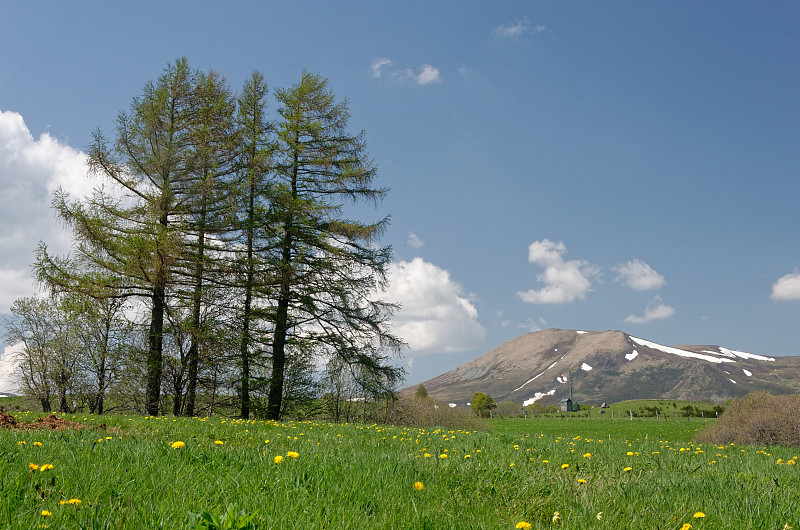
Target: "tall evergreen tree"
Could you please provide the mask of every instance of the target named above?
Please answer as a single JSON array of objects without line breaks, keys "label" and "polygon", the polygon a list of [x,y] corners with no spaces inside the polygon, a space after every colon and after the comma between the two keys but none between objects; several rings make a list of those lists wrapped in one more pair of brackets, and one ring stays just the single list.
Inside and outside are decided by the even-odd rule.
[{"label": "tall evergreen tree", "polygon": [[67,265],[67,261],[50,255],[42,243],[38,249],[36,267],[37,278],[55,289],[82,292],[91,296],[106,297],[111,286],[120,287],[125,296],[137,296],[149,301],[150,310],[146,364],[146,413],[158,415],[163,362],[162,356],[164,323],[168,291],[182,252],[184,209],[183,201],[188,181],[190,151],[193,144],[193,94],[197,74],[191,70],[185,58],[167,66],[157,81],[147,83],[141,96],[134,98],[128,113],[120,113],[113,144],[98,131],[89,152],[89,173],[110,184],[116,194],[111,194],[101,187],[84,200],[71,201],[67,194],[58,190],[53,204],[62,220],[73,229],[76,240],[74,248],[78,260],[91,264],[92,274],[75,274]]},{"label": "tall evergreen tree", "polygon": [[271,284],[269,272],[263,270],[261,257],[267,246],[264,227],[269,221],[266,217],[269,204],[269,181],[270,163],[275,144],[271,137],[271,125],[266,116],[268,87],[261,73],[254,71],[245,84],[238,102],[237,123],[241,145],[239,152],[239,186],[238,195],[241,199],[239,211],[239,243],[243,248],[239,267],[243,297],[241,311],[241,328],[239,348],[241,375],[240,386],[241,418],[249,418],[251,411],[251,383],[254,342],[254,316],[258,316],[254,310],[254,301],[265,296]]},{"label": "tall evergreen tree", "polygon": [[328,355],[340,357],[347,365],[359,365],[358,373],[370,374],[370,385],[375,392],[393,384],[402,371],[389,363],[390,354],[401,346],[400,341],[389,333],[387,325],[393,306],[375,300],[375,291],[383,285],[391,253],[389,247],[380,247],[375,244],[388,222],[387,217],[373,224],[343,218],[345,201],[378,201],[386,194],[386,189],[371,187],[377,170],[365,151],[364,132],[352,136],[346,131],[349,115],[346,101],[338,103],[322,77],[304,72],[301,81],[294,87],[277,91],[280,119],[278,124],[274,184],[271,196],[272,222],[269,226],[274,244],[272,259],[278,290],[274,303],[274,327],[272,345],[272,367],[267,411],[268,419],[278,419],[281,414],[288,343],[310,341],[324,347]]}]

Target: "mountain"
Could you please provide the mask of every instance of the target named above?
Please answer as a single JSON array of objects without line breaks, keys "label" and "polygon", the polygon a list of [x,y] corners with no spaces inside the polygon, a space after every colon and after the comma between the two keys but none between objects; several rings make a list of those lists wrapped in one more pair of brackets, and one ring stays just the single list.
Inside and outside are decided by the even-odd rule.
[{"label": "mountain", "polygon": [[573,399],[579,403],[596,404],[634,399],[658,399],[725,400],[757,390],[765,390],[775,394],[800,393],[800,356],[772,357],[748,353],[711,345],[694,346],[688,345],[669,347],[628,335],[621,331],[585,331],[549,329],[520,336],[451,371],[422,383],[431,397],[458,404],[468,403],[476,391],[491,395],[496,401],[511,400],[528,404],[549,396],[559,400],[569,397],[570,389],[569,378],[572,373]]}]

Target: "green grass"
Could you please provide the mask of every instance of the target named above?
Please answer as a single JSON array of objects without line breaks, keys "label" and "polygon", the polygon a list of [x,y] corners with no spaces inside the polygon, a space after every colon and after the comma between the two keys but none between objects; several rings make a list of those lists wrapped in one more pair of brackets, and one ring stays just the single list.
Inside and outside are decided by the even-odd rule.
[{"label": "green grass", "polygon": [[[246,422],[221,418],[199,419],[70,415],[65,418],[95,427],[74,431],[0,431],[0,526],[19,528],[194,528],[193,512],[251,514],[258,528],[512,528],[525,520],[535,528],[584,528],[679,529],[685,522],[696,528],[784,528],[785,523],[800,529],[800,465],[785,464],[799,453],[797,449],[728,446],[692,445],[691,438],[704,421],[549,419],[494,421],[490,432],[458,431],[318,422]],[[30,471],[29,463],[54,465],[49,471]],[[17,417],[28,422],[34,415],[18,412]],[[186,444],[178,450],[170,447],[178,439]],[[81,504],[58,504],[69,499],[80,499]],[[414,490],[414,482],[422,482],[424,490]],[[300,453],[298,458],[287,457],[289,451]],[[692,518],[700,510],[706,518]],[[551,522],[556,510],[561,520]]]}]

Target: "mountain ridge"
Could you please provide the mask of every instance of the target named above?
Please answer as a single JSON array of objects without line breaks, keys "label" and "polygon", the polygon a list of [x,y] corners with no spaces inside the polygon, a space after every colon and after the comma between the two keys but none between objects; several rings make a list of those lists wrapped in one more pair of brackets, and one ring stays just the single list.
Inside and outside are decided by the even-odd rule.
[{"label": "mountain ridge", "polygon": [[715,345],[694,345],[666,346],[616,330],[597,331],[567,330],[552,328],[519,336],[456,368],[422,383],[431,397],[456,404],[467,404],[475,392],[485,392],[498,401],[512,400],[529,404],[542,399],[557,400],[569,397],[569,377],[572,373],[573,399],[582,403],[616,402],[628,399],[682,399],[722,401],[757,390],[765,390],[775,394],[800,393],[800,356],[773,357],[745,352]]}]

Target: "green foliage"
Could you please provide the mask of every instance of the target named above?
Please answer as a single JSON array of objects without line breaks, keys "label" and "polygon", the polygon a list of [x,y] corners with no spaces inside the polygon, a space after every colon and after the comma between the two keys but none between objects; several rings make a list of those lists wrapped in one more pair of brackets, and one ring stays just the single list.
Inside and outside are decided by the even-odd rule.
[{"label": "green foliage", "polygon": [[255,521],[259,512],[249,514],[244,510],[240,510],[238,514],[233,507],[229,507],[223,514],[218,507],[212,514],[206,511],[200,513],[191,513],[187,514],[187,525],[194,530],[256,530],[258,526]]},{"label": "green foliage", "polygon": [[489,411],[497,407],[497,404],[491,396],[477,391],[473,396],[471,403],[471,408],[475,414],[481,417],[486,417],[490,415]]}]

